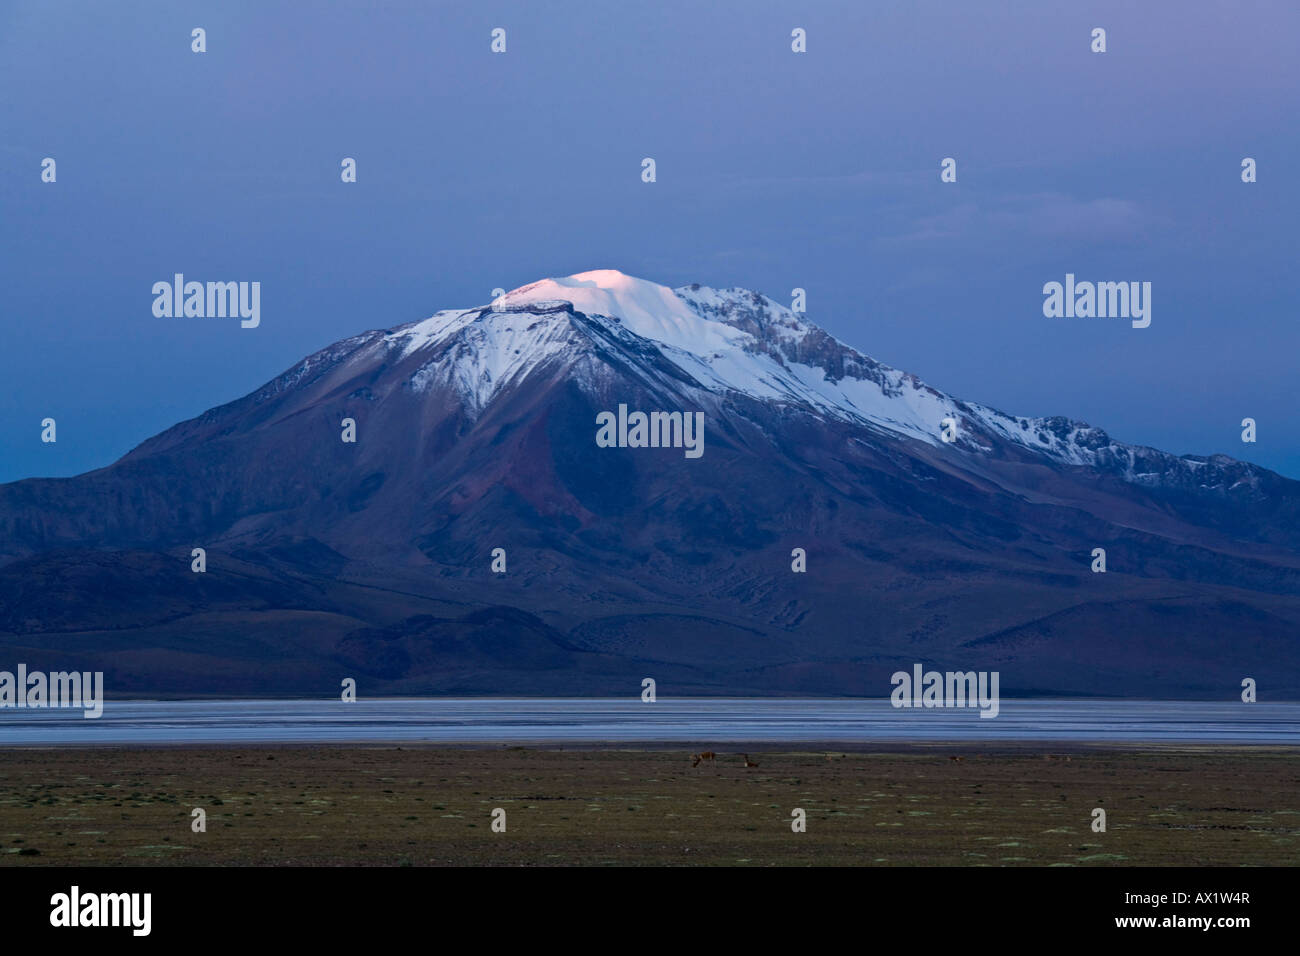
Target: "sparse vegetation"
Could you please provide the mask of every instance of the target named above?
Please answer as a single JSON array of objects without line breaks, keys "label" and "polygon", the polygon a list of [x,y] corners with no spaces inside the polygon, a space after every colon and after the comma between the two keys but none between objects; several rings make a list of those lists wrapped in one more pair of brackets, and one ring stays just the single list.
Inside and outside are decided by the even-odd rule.
[{"label": "sparse vegetation", "polygon": [[[1203,748],[1139,753],[1077,749],[1070,760],[1043,761],[1041,750],[964,754],[961,762],[951,761],[952,747],[885,753],[790,753],[747,748],[761,766],[747,769],[739,753],[719,753],[716,767],[692,768],[688,750],[410,749],[396,748],[152,749],[14,750],[4,752],[0,794],[0,865],[330,865],[604,865],[627,864],[816,865],[1294,865],[1300,858],[1300,751]],[[498,805],[510,813],[507,834],[492,833],[489,814]],[[1089,827],[1093,807],[1107,808],[1108,833],[1093,833]],[[208,833],[191,833],[190,810],[207,808]],[[790,832],[790,808],[807,809],[807,833]]]}]

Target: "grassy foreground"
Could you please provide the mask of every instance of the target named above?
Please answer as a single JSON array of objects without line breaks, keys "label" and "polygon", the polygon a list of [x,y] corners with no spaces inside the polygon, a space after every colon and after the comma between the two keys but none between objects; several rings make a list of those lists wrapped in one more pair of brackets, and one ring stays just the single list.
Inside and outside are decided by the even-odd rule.
[{"label": "grassy foreground", "polygon": [[[0,750],[0,864],[7,865],[408,865],[716,864],[731,865],[1291,865],[1300,861],[1300,751],[1215,748],[1136,752],[1105,751],[979,753],[972,750],[920,748],[894,753],[750,752],[758,768],[747,768],[738,753],[719,753],[716,765],[693,768],[685,750],[438,749],[340,746],[197,749]],[[191,832],[191,810],[206,810],[207,832]],[[791,832],[792,809],[806,810],[807,832]],[[506,833],[493,832],[491,814],[498,807],[506,811]],[[1107,813],[1106,833],[1091,831],[1094,807]]]}]

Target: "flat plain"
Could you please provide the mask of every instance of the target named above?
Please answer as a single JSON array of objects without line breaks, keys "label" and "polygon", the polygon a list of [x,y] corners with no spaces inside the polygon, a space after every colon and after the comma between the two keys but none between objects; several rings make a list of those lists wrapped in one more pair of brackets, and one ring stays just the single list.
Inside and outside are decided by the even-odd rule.
[{"label": "flat plain", "polygon": [[[1300,749],[1178,748],[1141,750],[1023,748],[994,752],[926,745],[880,752],[749,750],[750,768],[737,749],[693,768],[686,749],[437,748],[351,745],[330,747],[8,749],[0,752],[0,865],[518,865],[1195,866],[1294,865],[1300,861]],[[791,831],[794,809],[806,811],[806,832]],[[206,833],[191,829],[196,807],[206,813]],[[505,810],[506,832],[493,832],[493,810]],[[1097,807],[1106,811],[1106,832],[1091,829]]]}]

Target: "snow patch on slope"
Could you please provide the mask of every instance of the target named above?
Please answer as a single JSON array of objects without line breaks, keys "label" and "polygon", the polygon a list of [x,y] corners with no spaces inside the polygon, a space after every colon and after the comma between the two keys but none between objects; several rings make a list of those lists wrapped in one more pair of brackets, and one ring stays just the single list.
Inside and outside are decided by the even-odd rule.
[{"label": "snow patch on slope", "polygon": [[453,386],[472,413],[480,413],[498,391],[520,381],[534,370],[575,351],[575,335],[566,313],[540,315],[526,311],[497,312],[482,309],[456,312],[442,312],[425,321],[390,334],[390,339],[402,358],[424,349],[436,349],[436,355],[419,367],[408,380],[412,388],[419,392],[446,385]]}]

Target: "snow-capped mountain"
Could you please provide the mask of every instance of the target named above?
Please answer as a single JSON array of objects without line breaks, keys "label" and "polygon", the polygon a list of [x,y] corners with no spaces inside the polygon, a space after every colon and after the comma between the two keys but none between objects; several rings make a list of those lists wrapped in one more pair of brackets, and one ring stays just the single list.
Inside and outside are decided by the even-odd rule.
[{"label": "snow-capped mountain", "polygon": [[[254,392],[150,438],[113,465],[74,479],[22,481],[0,487],[0,641],[35,667],[74,647],[128,691],[307,694],[356,674],[375,692],[624,693],[649,674],[674,692],[888,694],[888,674],[915,661],[1001,671],[1003,692],[1227,696],[1253,668],[1300,693],[1300,483],[1225,456],[1187,457],[1113,442],[1102,430],[1063,418],[1021,418],[954,397],[866,356],[759,292],[692,285],[675,290],[608,269],[530,283],[474,308],[443,310],[422,321],[359,334],[318,351]],[[696,460],[667,449],[599,447],[596,415],[620,407],[703,413],[706,452]],[[190,570],[194,548],[206,552],[205,572]],[[956,421],[956,442],[941,440],[944,419]],[[1096,548],[1106,551],[1106,573],[1094,572]]]},{"label": "snow-capped mountain", "polygon": [[[1043,420],[1013,419],[991,409],[954,400],[911,375],[878,363],[835,339],[769,297],[741,289],[718,290],[696,284],[676,290],[612,270],[598,270],[524,285],[481,308],[440,312],[428,320],[394,330],[383,339],[383,348],[396,346],[402,355],[425,351],[428,357],[411,384],[417,389],[452,382],[469,408],[481,411],[497,392],[554,363],[566,363],[579,383],[593,383],[598,366],[580,360],[603,339],[654,346],[688,378],[693,389],[721,396],[737,392],[758,400],[795,405],[823,414],[937,444],[944,417],[959,419],[967,435],[991,428],[1008,439],[1072,462],[1090,463],[1093,449],[1083,452],[1051,431]],[[597,327],[573,322],[574,311],[596,321]]]},{"label": "snow-capped mountain", "polygon": [[1103,430],[1061,417],[1038,418],[1010,416],[990,407],[953,398],[906,372],[886,366],[844,344],[769,297],[741,288],[716,289],[695,284],[675,290],[613,270],[597,270],[530,283],[477,308],[445,311],[364,342],[368,349],[355,355],[363,361],[376,355],[424,358],[409,380],[415,392],[451,386],[472,416],[481,413],[495,396],[534,374],[553,374],[558,368],[582,386],[598,386],[607,367],[598,358],[603,345],[656,350],[686,378],[674,386],[695,401],[707,393],[721,400],[732,394],[794,407],[939,446],[943,420],[956,421],[955,446],[974,452],[991,453],[998,442],[1006,442],[1063,464],[1101,468],[1135,482],[1195,482],[1199,487],[1237,494],[1258,493],[1258,469],[1225,457],[1179,457],[1148,448],[1113,442]]}]

